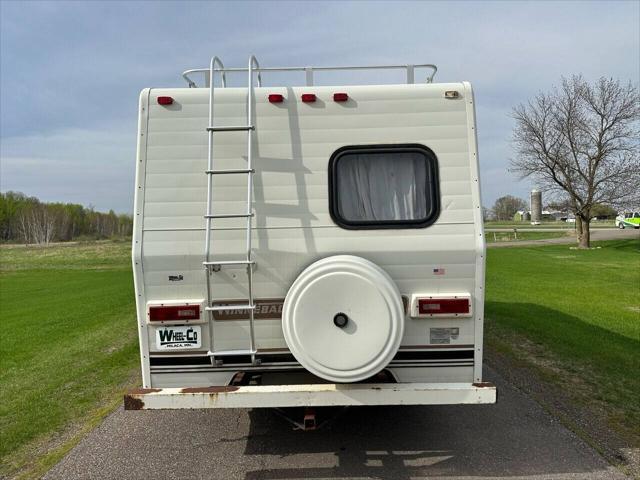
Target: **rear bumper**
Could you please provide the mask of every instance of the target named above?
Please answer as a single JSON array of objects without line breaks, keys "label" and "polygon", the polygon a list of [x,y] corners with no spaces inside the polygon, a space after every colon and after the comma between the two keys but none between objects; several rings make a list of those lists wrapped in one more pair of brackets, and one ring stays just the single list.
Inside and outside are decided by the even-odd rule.
[{"label": "rear bumper", "polygon": [[128,392],[124,398],[125,410],[158,409],[245,408],[315,406],[386,405],[435,405],[458,404],[491,404],[496,402],[496,387],[492,384],[486,383],[435,383],[327,384],[201,387],[190,388],[135,389]]}]

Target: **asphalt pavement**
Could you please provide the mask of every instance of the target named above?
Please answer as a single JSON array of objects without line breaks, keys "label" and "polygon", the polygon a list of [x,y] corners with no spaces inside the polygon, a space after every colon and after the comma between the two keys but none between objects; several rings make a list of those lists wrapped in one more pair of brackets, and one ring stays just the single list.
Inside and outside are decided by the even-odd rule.
[{"label": "asphalt pavement", "polygon": [[427,478],[458,479],[620,479],[625,477],[578,437],[545,412],[535,401],[509,384],[495,371],[487,369],[485,379],[497,384],[499,391],[497,404],[472,406],[353,407],[346,410],[330,425],[318,431],[296,431],[271,409],[202,410],[198,411],[115,411],[46,475],[46,479],[233,479],[256,480],[279,479],[376,479],[403,480]]}]

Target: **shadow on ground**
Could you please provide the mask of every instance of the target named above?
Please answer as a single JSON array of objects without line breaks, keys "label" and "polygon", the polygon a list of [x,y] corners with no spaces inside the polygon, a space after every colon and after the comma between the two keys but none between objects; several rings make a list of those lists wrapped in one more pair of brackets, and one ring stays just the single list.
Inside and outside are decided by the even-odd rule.
[{"label": "shadow on ground", "polygon": [[344,478],[372,478],[402,480],[425,476],[482,477],[524,476],[528,478],[575,475],[579,478],[592,478],[588,473],[602,472],[604,464],[600,459],[589,458],[589,449],[542,412],[539,407],[528,400],[519,405],[512,401],[520,394],[501,384],[501,402],[494,406],[444,406],[362,407],[349,409],[324,430],[307,432],[295,431],[270,410],[258,409],[249,412],[250,428],[244,453],[280,459],[261,469],[247,472],[244,478],[248,480]]}]

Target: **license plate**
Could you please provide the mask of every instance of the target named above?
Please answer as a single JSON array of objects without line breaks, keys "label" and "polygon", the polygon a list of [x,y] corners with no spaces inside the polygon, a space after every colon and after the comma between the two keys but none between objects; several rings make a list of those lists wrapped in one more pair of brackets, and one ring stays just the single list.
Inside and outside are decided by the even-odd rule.
[{"label": "license plate", "polygon": [[168,326],[156,329],[156,346],[158,350],[196,349],[201,347],[201,326]]}]

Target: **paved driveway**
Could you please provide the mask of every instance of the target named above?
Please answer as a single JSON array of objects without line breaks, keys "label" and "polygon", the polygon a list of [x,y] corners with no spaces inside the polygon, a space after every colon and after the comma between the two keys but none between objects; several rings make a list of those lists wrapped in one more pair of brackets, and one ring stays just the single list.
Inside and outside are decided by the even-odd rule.
[{"label": "paved driveway", "polygon": [[468,406],[377,407],[351,408],[330,427],[314,432],[293,431],[286,422],[269,410],[149,411],[117,411],[87,437],[44,478],[50,479],[226,479],[366,479],[371,478],[397,480],[428,478],[465,479],[507,478],[528,479],[615,479],[624,477],[608,464],[593,450],[542,410],[534,401],[508,384],[495,371],[487,370],[486,378],[495,382],[499,389],[498,405]]}]

